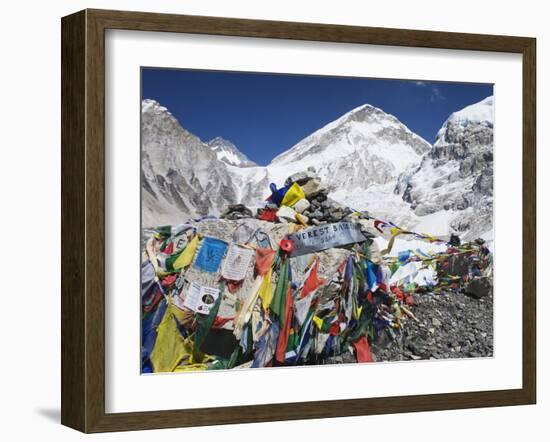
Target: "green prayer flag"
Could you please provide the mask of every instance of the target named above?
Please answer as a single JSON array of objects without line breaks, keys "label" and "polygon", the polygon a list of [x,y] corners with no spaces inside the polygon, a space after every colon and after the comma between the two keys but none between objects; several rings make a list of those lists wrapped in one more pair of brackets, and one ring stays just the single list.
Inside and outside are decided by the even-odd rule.
[{"label": "green prayer flag", "polygon": [[223,283],[221,283],[219,289],[220,287],[220,294],[217,298],[208,315],[197,314],[196,320],[197,326],[194,338],[195,349],[199,349],[203,344],[205,339],[208,334],[213,323],[216,317],[221,303],[223,290]]},{"label": "green prayer flag", "polygon": [[289,260],[287,259],[282,262],[280,270],[271,305],[271,308],[276,318],[282,325],[283,320],[284,322],[285,314],[286,297],[288,286],[289,280],[288,276],[289,270]]}]

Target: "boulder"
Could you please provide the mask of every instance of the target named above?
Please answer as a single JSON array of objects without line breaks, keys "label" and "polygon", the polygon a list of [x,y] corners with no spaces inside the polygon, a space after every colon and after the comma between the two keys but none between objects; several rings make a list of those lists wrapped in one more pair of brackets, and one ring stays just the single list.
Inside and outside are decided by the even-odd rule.
[{"label": "boulder", "polygon": [[281,206],[279,210],[277,212],[277,217],[280,222],[285,222],[285,223],[290,221],[293,222],[297,219],[295,219],[296,212],[293,208],[286,206]]},{"label": "boulder", "polygon": [[469,261],[467,257],[463,255],[454,255],[449,258],[449,264],[448,268],[446,272],[450,275],[455,276],[459,276],[461,277],[467,275],[469,271]]},{"label": "boulder", "polygon": [[317,178],[313,178],[301,185],[307,199],[310,199],[315,197],[321,193],[327,190],[322,186],[321,181]]},{"label": "boulder", "polygon": [[465,291],[466,295],[470,296],[476,299],[480,299],[485,297],[489,295],[492,291],[492,284],[490,279],[486,277],[480,277],[472,280],[466,285]]},{"label": "boulder", "polygon": [[317,218],[318,219],[324,216],[321,210],[320,209],[316,209],[309,215],[313,218]]},{"label": "boulder", "polygon": [[219,217],[223,219],[228,219],[232,220],[246,218],[252,218],[253,214],[251,210],[247,208],[244,204],[233,204],[228,206],[226,210]]},{"label": "boulder", "polygon": [[298,172],[288,177],[285,181],[285,186],[288,186],[294,183],[297,183],[302,186],[302,185],[307,183],[308,182],[313,179],[318,179],[317,175],[310,171],[301,171],[303,172]]},{"label": "boulder", "polygon": [[301,213],[302,213],[310,207],[310,202],[306,199],[304,198],[295,203],[293,207],[293,208],[296,212]]}]

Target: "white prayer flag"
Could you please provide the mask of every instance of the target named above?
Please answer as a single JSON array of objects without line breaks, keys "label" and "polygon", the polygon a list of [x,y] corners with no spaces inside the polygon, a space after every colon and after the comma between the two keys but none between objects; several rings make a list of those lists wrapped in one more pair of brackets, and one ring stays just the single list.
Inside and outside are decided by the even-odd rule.
[{"label": "white prayer flag", "polygon": [[227,280],[239,281],[244,279],[252,258],[254,254],[254,250],[242,247],[233,243],[229,248],[222,267],[221,276]]}]

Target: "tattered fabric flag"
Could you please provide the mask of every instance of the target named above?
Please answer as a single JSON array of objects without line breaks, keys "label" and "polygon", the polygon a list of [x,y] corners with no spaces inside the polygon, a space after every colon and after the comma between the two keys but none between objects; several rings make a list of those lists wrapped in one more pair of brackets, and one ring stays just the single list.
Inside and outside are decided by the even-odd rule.
[{"label": "tattered fabric flag", "polygon": [[147,260],[142,263],[141,268],[141,291],[142,297],[147,293],[156,280],[156,276],[155,269],[151,262]]},{"label": "tattered fabric flag", "polygon": [[263,334],[258,343],[258,346],[254,356],[254,361],[251,368],[257,368],[264,367],[272,360],[275,353],[277,341],[279,334],[279,325],[273,322],[267,332]]},{"label": "tattered fabric flag", "polygon": [[298,201],[305,198],[305,194],[303,190],[297,183],[293,183],[287,191],[284,196],[281,202],[281,205],[291,207],[295,205]]},{"label": "tattered fabric flag", "polygon": [[300,325],[300,326],[304,323],[310,309],[311,304],[313,299],[315,295],[311,294],[307,296],[300,299],[296,299],[294,303],[294,315]]},{"label": "tattered fabric flag", "polygon": [[349,333],[347,337],[348,342],[354,342],[361,338],[360,337],[365,335],[370,332],[373,326],[373,320],[377,311],[376,305],[368,303],[365,303],[361,308],[360,315],[358,320]]},{"label": "tattered fabric flag", "polygon": [[166,254],[169,255],[173,254],[174,252],[174,243],[169,241],[165,247],[161,247],[161,252]]},{"label": "tattered fabric flag", "polygon": [[408,282],[412,280],[417,274],[419,270],[423,264],[420,262],[413,262],[408,263],[405,265],[399,267],[393,274],[390,279],[389,284],[403,284]]},{"label": "tattered fabric flag", "polygon": [[162,287],[167,288],[171,288],[176,281],[177,279],[177,274],[169,274],[162,278],[161,283]]},{"label": "tattered fabric flag", "polygon": [[194,235],[196,236],[188,243],[186,247],[182,252],[178,254],[172,255],[166,259],[166,269],[170,271],[177,271],[184,268],[189,266],[193,260],[199,243],[199,239],[198,235]]},{"label": "tattered fabric flag", "polygon": [[237,281],[235,281],[227,280],[226,283],[227,288],[230,293],[235,293],[241,289],[244,283],[244,278],[243,280]]},{"label": "tattered fabric flag", "polygon": [[267,208],[262,210],[258,217],[258,219],[266,221],[273,222],[275,221],[276,217],[277,210],[275,209],[271,209]]},{"label": "tattered fabric flag", "polygon": [[142,297],[142,307],[144,312],[149,312],[154,309],[156,305],[162,297],[163,293],[161,286],[157,283],[153,286],[152,286],[145,296]]},{"label": "tattered fabric flag", "polygon": [[205,272],[217,272],[228,245],[225,241],[210,237],[205,237],[201,244],[201,245],[196,261],[195,259],[194,267]]},{"label": "tattered fabric flag", "polygon": [[274,260],[276,253],[276,251],[270,248],[262,248],[258,247],[256,250],[256,261],[255,265],[257,273],[262,276],[263,276],[270,270]]},{"label": "tattered fabric flag", "polygon": [[310,271],[303,284],[303,287],[300,298],[304,298],[311,293],[319,287],[325,284],[326,281],[318,276],[318,269],[320,261],[318,258]]},{"label": "tattered fabric flag", "polygon": [[270,186],[269,185],[272,194],[269,198],[269,200],[278,206],[280,205],[282,201],[290,186],[285,186],[279,189],[277,187],[275,183],[271,183]]},{"label": "tattered fabric flag", "polygon": [[252,286],[249,290],[247,297],[241,309],[237,315],[234,322],[234,334],[238,340],[240,338],[244,327],[248,322],[252,314],[252,311],[258,297],[261,285],[263,281],[266,277],[257,276]]},{"label": "tattered fabric flag", "polygon": [[354,347],[356,352],[356,357],[358,362],[373,362],[372,353],[371,355],[370,349],[367,338],[365,336],[361,336],[357,341],[353,342]]},{"label": "tattered fabric flag", "polygon": [[313,260],[314,260],[315,255],[311,255],[307,254],[308,255],[301,255],[294,258],[294,268],[300,273],[305,273],[308,268]]},{"label": "tattered fabric flag", "polygon": [[330,336],[328,333],[323,332],[319,332],[315,337],[314,344],[314,350],[315,354],[320,355],[323,351],[325,347]]},{"label": "tattered fabric flag", "polygon": [[291,328],[288,336],[286,350],[284,358],[287,363],[292,363],[296,362],[297,358],[297,351],[300,339],[300,335],[292,328]]},{"label": "tattered fabric flag", "polygon": [[244,278],[248,269],[251,259],[254,254],[254,250],[252,249],[242,247],[236,244],[232,243],[229,248],[224,262],[222,266],[221,275],[226,280],[240,281]]},{"label": "tattered fabric flag", "polygon": [[302,357],[305,356],[304,351],[309,341],[311,336],[312,326],[312,321],[314,314],[314,310],[310,309],[308,313],[300,330],[300,336],[298,345],[296,349],[296,360],[298,360]]},{"label": "tattered fabric flag", "polygon": [[289,260],[285,259],[281,265],[276,286],[275,289],[273,299],[271,304],[271,308],[276,318],[280,321],[284,318],[285,314],[285,298],[287,293],[287,289],[289,284]]},{"label": "tattered fabric flag", "polygon": [[287,291],[284,309],[284,321],[282,325],[281,331],[279,335],[275,357],[278,362],[284,363],[287,346],[291,327],[292,317],[292,289],[289,284]]},{"label": "tattered fabric flag", "polygon": [[369,289],[373,292],[377,290],[378,286],[376,275],[376,269],[375,265],[371,261],[367,261],[367,268],[365,272]]},{"label": "tattered fabric flag", "polygon": [[[169,240],[171,240],[170,244],[173,245],[173,252],[171,253],[178,253],[182,251],[186,247],[189,242],[189,237],[187,232],[186,231],[183,233],[181,233],[176,236],[173,237]],[[169,252],[164,252],[167,253]]]},{"label": "tattered fabric flag", "polygon": [[264,277],[261,285],[259,291],[259,296],[262,302],[262,309],[267,310],[271,304],[273,298],[272,275],[272,270],[270,267],[265,276]]},{"label": "tattered fabric flag", "polygon": [[186,356],[190,358],[192,353],[189,348],[180,332],[175,318],[172,312],[172,305],[170,300],[163,317],[158,327],[157,333],[158,333],[154,347],[150,355],[150,360],[153,366],[154,372],[172,372],[182,360]]},{"label": "tattered fabric flag", "polygon": [[142,356],[142,364],[146,364],[154,347],[157,336],[157,329],[165,314],[167,307],[167,301],[162,298],[156,310],[146,315],[142,325],[142,336],[141,340]]},{"label": "tattered fabric flag", "polygon": [[164,293],[163,287],[159,283],[153,266],[149,260],[142,263],[141,274],[141,294],[143,311],[148,312],[153,309]]},{"label": "tattered fabric flag", "polygon": [[[197,349],[201,347],[218,313],[222,298],[222,296],[218,296],[214,304],[211,308],[208,315],[197,315],[196,322],[197,326],[194,338],[195,346]],[[224,285],[220,284],[220,291],[223,290],[223,286]]]}]

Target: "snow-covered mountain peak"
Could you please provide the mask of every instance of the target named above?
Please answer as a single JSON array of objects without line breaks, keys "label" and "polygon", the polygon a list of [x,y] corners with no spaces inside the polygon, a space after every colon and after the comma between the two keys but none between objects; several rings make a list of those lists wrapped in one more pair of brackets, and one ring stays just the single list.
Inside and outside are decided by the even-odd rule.
[{"label": "snow-covered mountain peak", "polygon": [[151,111],[166,111],[168,112],[167,108],[164,107],[159,104],[156,100],[152,99],[144,99],[142,102],[142,113],[148,112]]},{"label": "snow-covered mountain peak", "polygon": [[367,210],[374,215],[414,230],[443,235],[454,232],[471,239],[492,230],[492,194],[493,122],[492,96],[480,102],[453,113],[446,121],[433,146],[411,131],[394,116],[368,104],[355,108],[311,134],[277,157],[266,167],[254,165],[230,142],[218,136],[206,143],[182,127],[169,111],[154,100],[144,100],[142,104],[142,149],[143,226],[180,223],[191,216],[218,215],[228,204],[241,203],[253,208],[269,195],[269,183],[284,184],[287,177],[297,172],[314,171],[333,200],[358,210]]},{"label": "snow-covered mountain peak", "polygon": [[431,216],[443,211],[451,215],[448,224],[454,231],[471,239],[489,232],[492,228],[493,186],[493,97],[491,96],[479,102],[468,106],[450,115],[438,133],[432,149],[424,158],[419,168],[404,178],[406,185],[400,184],[399,188],[404,189],[403,200],[409,203],[417,216]]},{"label": "snow-covered mountain peak", "polygon": [[391,150],[391,146],[406,145],[403,160],[410,163],[417,162],[422,154],[426,153],[430,148],[430,144],[420,137],[412,132],[394,116],[380,109],[369,104],[364,104],[350,111],[324,126],[299,142],[293,147],[272,160],[271,165],[291,163],[306,157],[315,156],[317,160],[325,158],[325,151],[330,150],[331,158],[360,154],[360,157],[371,153],[378,157],[387,157]]},{"label": "snow-covered mountain peak", "polygon": [[208,142],[207,144],[217,155],[218,159],[232,166],[245,167],[253,167],[258,165],[252,161],[244,154],[231,142],[221,137],[216,137]]},{"label": "snow-covered mountain peak", "polygon": [[480,101],[468,106],[458,111],[451,114],[438,132],[437,139],[441,138],[444,134],[448,126],[452,125],[465,127],[469,124],[476,124],[491,128],[493,127],[494,121],[494,96],[490,96]]},{"label": "snow-covered mountain peak", "polygon": [[431,149],[430,144],[410,130],[395,117],[369,104],[365,104],[350,111],[303,139],[290,149],[274,158],[269,166],[272,177],[294,172],[293,168],[315,167],[323,179],[331,177],[328,181],[335,182],[334,174],[338,174],[335,185],[347,188],[360,188],[365,189],[372,184],[384,184],[395,179],[404,171],[419,164],[423,155]]}]

